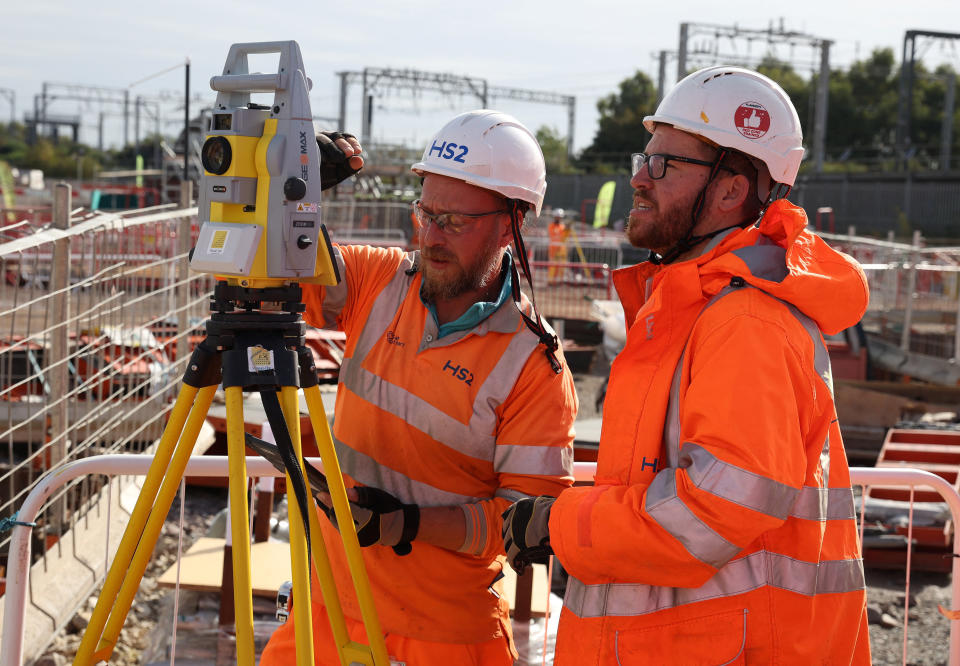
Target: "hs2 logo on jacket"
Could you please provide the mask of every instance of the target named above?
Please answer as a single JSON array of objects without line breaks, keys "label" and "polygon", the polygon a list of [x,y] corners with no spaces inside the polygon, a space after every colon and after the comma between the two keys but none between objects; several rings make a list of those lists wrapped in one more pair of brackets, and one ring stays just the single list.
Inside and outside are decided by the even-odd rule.
[{"label": "hs2 logo on jacket", "polygon": [[474,374],[466,368],[459,365],[454,365],[451,360],[447,360],[443,368],[443,371],[449,371],[456,380],[463,381],[467,386],[472,386],[472,382],[474,378]]}]

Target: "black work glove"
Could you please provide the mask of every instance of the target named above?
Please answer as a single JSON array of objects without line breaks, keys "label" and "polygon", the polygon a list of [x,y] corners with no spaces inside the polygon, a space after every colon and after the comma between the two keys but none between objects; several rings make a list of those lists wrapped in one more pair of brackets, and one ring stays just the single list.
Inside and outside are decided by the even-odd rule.
[{"label": "black work glove", "polygon": [[[411,542],[416,536],[419,528],[420,512],[417,504],[405,504],[388,492],[378,488],[359,486],[351,489],[356,492],[357,498],[349,503],[360,546],[365,547],[378,544],[392,547],[399,556],[411,553]],[[329,506],[318,498],[318,502],[333,524],[339,529],[333,507]]]},{"label": "black work glove", "polygon": [[548,496],[540,496],[535,498],[523,498],[512,505],[502,514],[503,520],[502,535],[508,563],[518,574],[522,574],[525,568],[532,563],[546,564],[549,556],[553,554],[550,542],[548,523],[550,510],[556,498]]},{"label": "black work glove", "polygon": [[[360,171],[363,165],[363,159],[361,155],[361,146],[354,135],[335,131],[325,131],[315,134],[320,153],[320,167],[321,189],[326,190],[336,185]],[[346,141],[353,150],[352,155],[347,155],[343,148],[335,143],[340,139]]]}]

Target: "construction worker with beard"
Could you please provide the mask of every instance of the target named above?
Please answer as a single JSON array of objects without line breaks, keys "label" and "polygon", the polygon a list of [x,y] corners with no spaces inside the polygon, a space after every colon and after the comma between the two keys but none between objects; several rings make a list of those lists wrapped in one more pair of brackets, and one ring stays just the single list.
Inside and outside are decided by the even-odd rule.
[{"label": "construction worker with beard", "polygon": [[[578,406],[573,380],[555,336],[520,289],[519,261],[529,277],[520,231],[526,212],[539,213],[545,190],[545,163],[536,139],[515,117],[484,109],[456,116],[431,139],[413,171],[422,178],[422,195],[412,206],[419,225],[419,252],[364,246],[334,246],[334,254],[342,281],[337,287],[304,287],[305,321],[319,327],[337,327],[347,334],[336,400],[333,437],[348,494],[390,659],[408,666],[462,664],[512,664],[517,655],[512,640],[508,603],[502,596],[501,512],[523,497],[557,494],[572,483],[574,421]],[[316,577],[312,595],[316,664],[340,664]],[[294,664],[295,648],[294,622],[289,619],[270,639],[260,664]],[[346,559],[333,524],[320,518],[336,579],[350,580]],[[359,607],[352,589],[339,593],[352,640],[366,642]],[[518,245],[517,261],[507,248],[512,241]]]},{"label": "construction worker with beard", "polygon": [[633,154],[633,204],[626,233],[632,245],[653,250],[652,260],[615,272],[614,281],[625,310],[628,329],[625,347],[612,364],[594,485],[568,489],[559,496],[520,500],[504,514],[504,536],[508,559],[518,570],[553,551],[569,576],[557,638],[555,664],[868,664],[870,660],[863,567],[848,467],[833,400],[829,358],[822,337],[858,323],[868,303],[867,282],[858,264],[806,230],[806,213],[785,198],[794,182],[804,152],[798,115],[781,86],[757,72],[735,67],[712,67],[693,73],[677,84],[643,125],[653,134],[644,153]]}]

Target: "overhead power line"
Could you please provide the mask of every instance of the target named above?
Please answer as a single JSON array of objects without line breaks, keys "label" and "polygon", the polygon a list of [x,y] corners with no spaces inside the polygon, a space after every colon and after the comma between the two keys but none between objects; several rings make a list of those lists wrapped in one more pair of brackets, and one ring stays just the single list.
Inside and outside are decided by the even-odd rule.
[{"label": "overhead power line", "polygon": [[341,83],[339,121],[342,128],[346,122],[346,104],[350,85],[359,83],[362,87],[362,101],[363,105],[361,143],[369,142],[371,135],[373,100],[375,96],[387,94],[391,90],[404,90],[416,95],[425,91],[436,92],[446,96],[467,96],[476,97],[484,108],[492,98],[501,98],[536,103],[561,105],[566,107],[568,118],[567,151],[572,157],[573,147],[576,97],[553,92],[489,85],[486,79],[474,77],[406,69],[400,70],[368,67],[359,72],[353,71],[339,72]]}]

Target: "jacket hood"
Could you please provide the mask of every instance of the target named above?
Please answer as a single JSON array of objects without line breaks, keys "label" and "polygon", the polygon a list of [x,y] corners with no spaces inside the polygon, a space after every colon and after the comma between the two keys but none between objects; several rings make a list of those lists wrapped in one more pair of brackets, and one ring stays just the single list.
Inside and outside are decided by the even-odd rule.
[{"label": "jacket hood", "polygon": [[819,237],[806,230],[807,218],[803,209],[782,198],[769,206],[760,224],[729,235],[714,248],[694,260],[699,266],[704,295],[711,296],[728,284],[731,277],[736,276],[774,296],[793,305],[816,322],[825,335],[835,334],[859,322],[867,308],[869,291],[865,275],[857,262],[851,257],[832,248]]}]

